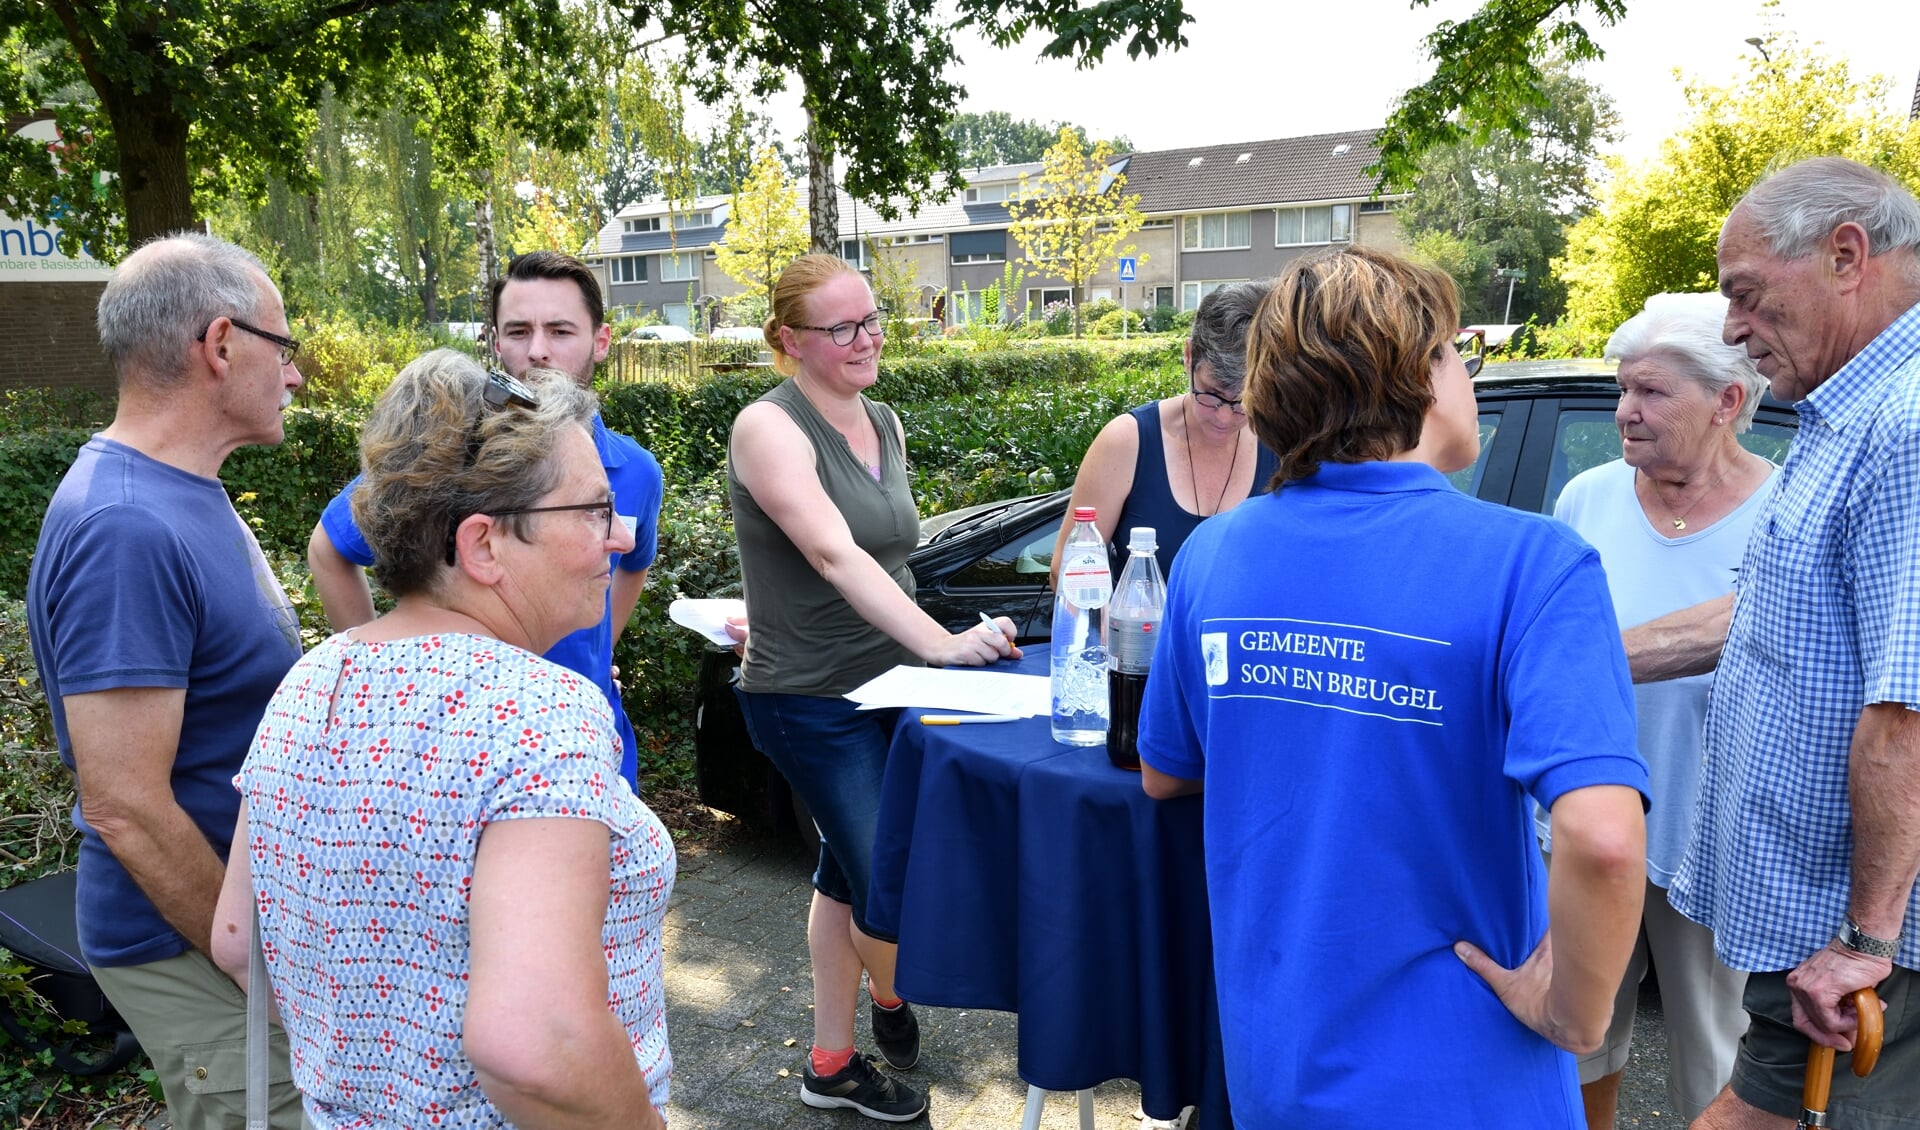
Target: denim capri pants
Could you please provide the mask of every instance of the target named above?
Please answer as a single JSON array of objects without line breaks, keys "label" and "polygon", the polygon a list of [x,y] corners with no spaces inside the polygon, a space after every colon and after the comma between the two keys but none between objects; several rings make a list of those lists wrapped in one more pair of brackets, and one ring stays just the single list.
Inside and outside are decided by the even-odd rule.
[{"label": "denim capri pants", "polygon": [[873,850],[887,754],[900,710],[861,710],[842,697],[752,692],[736,689],[747,728],[757,747],[772,761],[807,806],[822,842],[812,886],[825,897],[851,906],[853,923],[869,936],[889,942],[898,940],[891,934],[871,929],[866,913]]}]

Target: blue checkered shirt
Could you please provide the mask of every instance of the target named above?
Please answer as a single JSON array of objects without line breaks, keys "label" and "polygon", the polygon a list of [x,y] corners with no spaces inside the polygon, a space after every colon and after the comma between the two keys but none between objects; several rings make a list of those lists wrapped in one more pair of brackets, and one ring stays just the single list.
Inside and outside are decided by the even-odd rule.
[{"label": "blue checkered shirt", "polygon": [[[1791,969],[1834,937],[1848,909],[1852,836],[1848,790],[1850,741],[1865,705],[1895,701],[1920,710],[1920,306],[1916,304],[1796,407],[1801,425],[1766,509],[1758,519],[1744,558],[1733,618],[1712,691],[1705,733],[1705,762],[1692,837],[1669,895],[1679,912],[1713,929],[1719,959],[1737,970],[1764,971]],[[1896,964],[1920,969],[1920,891],[1912,895]]]}]

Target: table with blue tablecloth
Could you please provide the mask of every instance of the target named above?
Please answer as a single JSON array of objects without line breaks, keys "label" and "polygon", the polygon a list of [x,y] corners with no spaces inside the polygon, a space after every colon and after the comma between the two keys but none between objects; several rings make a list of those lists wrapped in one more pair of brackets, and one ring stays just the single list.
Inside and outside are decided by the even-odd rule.
[{"label": "table with blue tablecloth", "polygon": [[[868,913],[875,927],[898,935],[897,993],[910,1000],[939,1007],[991,1009],[1018,1013],[1018,1069],[1024,1081],[1049,1091],[1079,1091],[1116,1077],[1138,1080],[1148,1116],[1172,1119],[1186,1104],[1198,1107],[1195,1125],[1229,1127],[1202,857],[1201,797],[1156,802],[1143,793],[1139,774],[1113,768],[1103,747],[1071,747],[1052,741],[1046,717],[997,724],[928,727],[908,710],[891,747],[877,835]],[[1038,648],[1009,669],[1044,675],[1048,656]]]}]

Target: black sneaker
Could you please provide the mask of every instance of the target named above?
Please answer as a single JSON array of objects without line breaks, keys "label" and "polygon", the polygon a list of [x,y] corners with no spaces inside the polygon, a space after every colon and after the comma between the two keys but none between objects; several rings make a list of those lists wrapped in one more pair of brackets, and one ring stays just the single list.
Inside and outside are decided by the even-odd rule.
[{"label": "black sneaker", "polygon": [[888,1010],[872,1001],[870,1011],[872,1032],[876,1045],[889,1066],[900,1071],[911,1070],[917,1063],[920,1053],[920,1035],[918,1022],[909,1004],[903,1001],[896,1009]]},{"label": "black sneaker", "polygon": [[818,1108],[851,1108],[868,1117],[889,1122],[908,1122],[920,1117],[927,1108],[925,1097],[911,1087],[873,1069],[873,1057],[856,1053],[846,1068],[830,1076],[820,1077],[814,1073],[809,1059],[804,1068],[801,1095],[805,1105]]}]

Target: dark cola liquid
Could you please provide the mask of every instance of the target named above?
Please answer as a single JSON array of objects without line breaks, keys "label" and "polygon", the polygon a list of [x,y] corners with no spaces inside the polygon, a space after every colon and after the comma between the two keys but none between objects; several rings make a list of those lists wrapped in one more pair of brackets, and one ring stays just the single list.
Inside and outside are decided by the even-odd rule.
[{"label": "dark cola liquid", "polygon": [[1140,766],[1137,744],[1139,718],[1147,675],[1110,671],[1108,681],[1110,713],[1106,748],[1112,764],[1122,769],[1138,770]]}]

